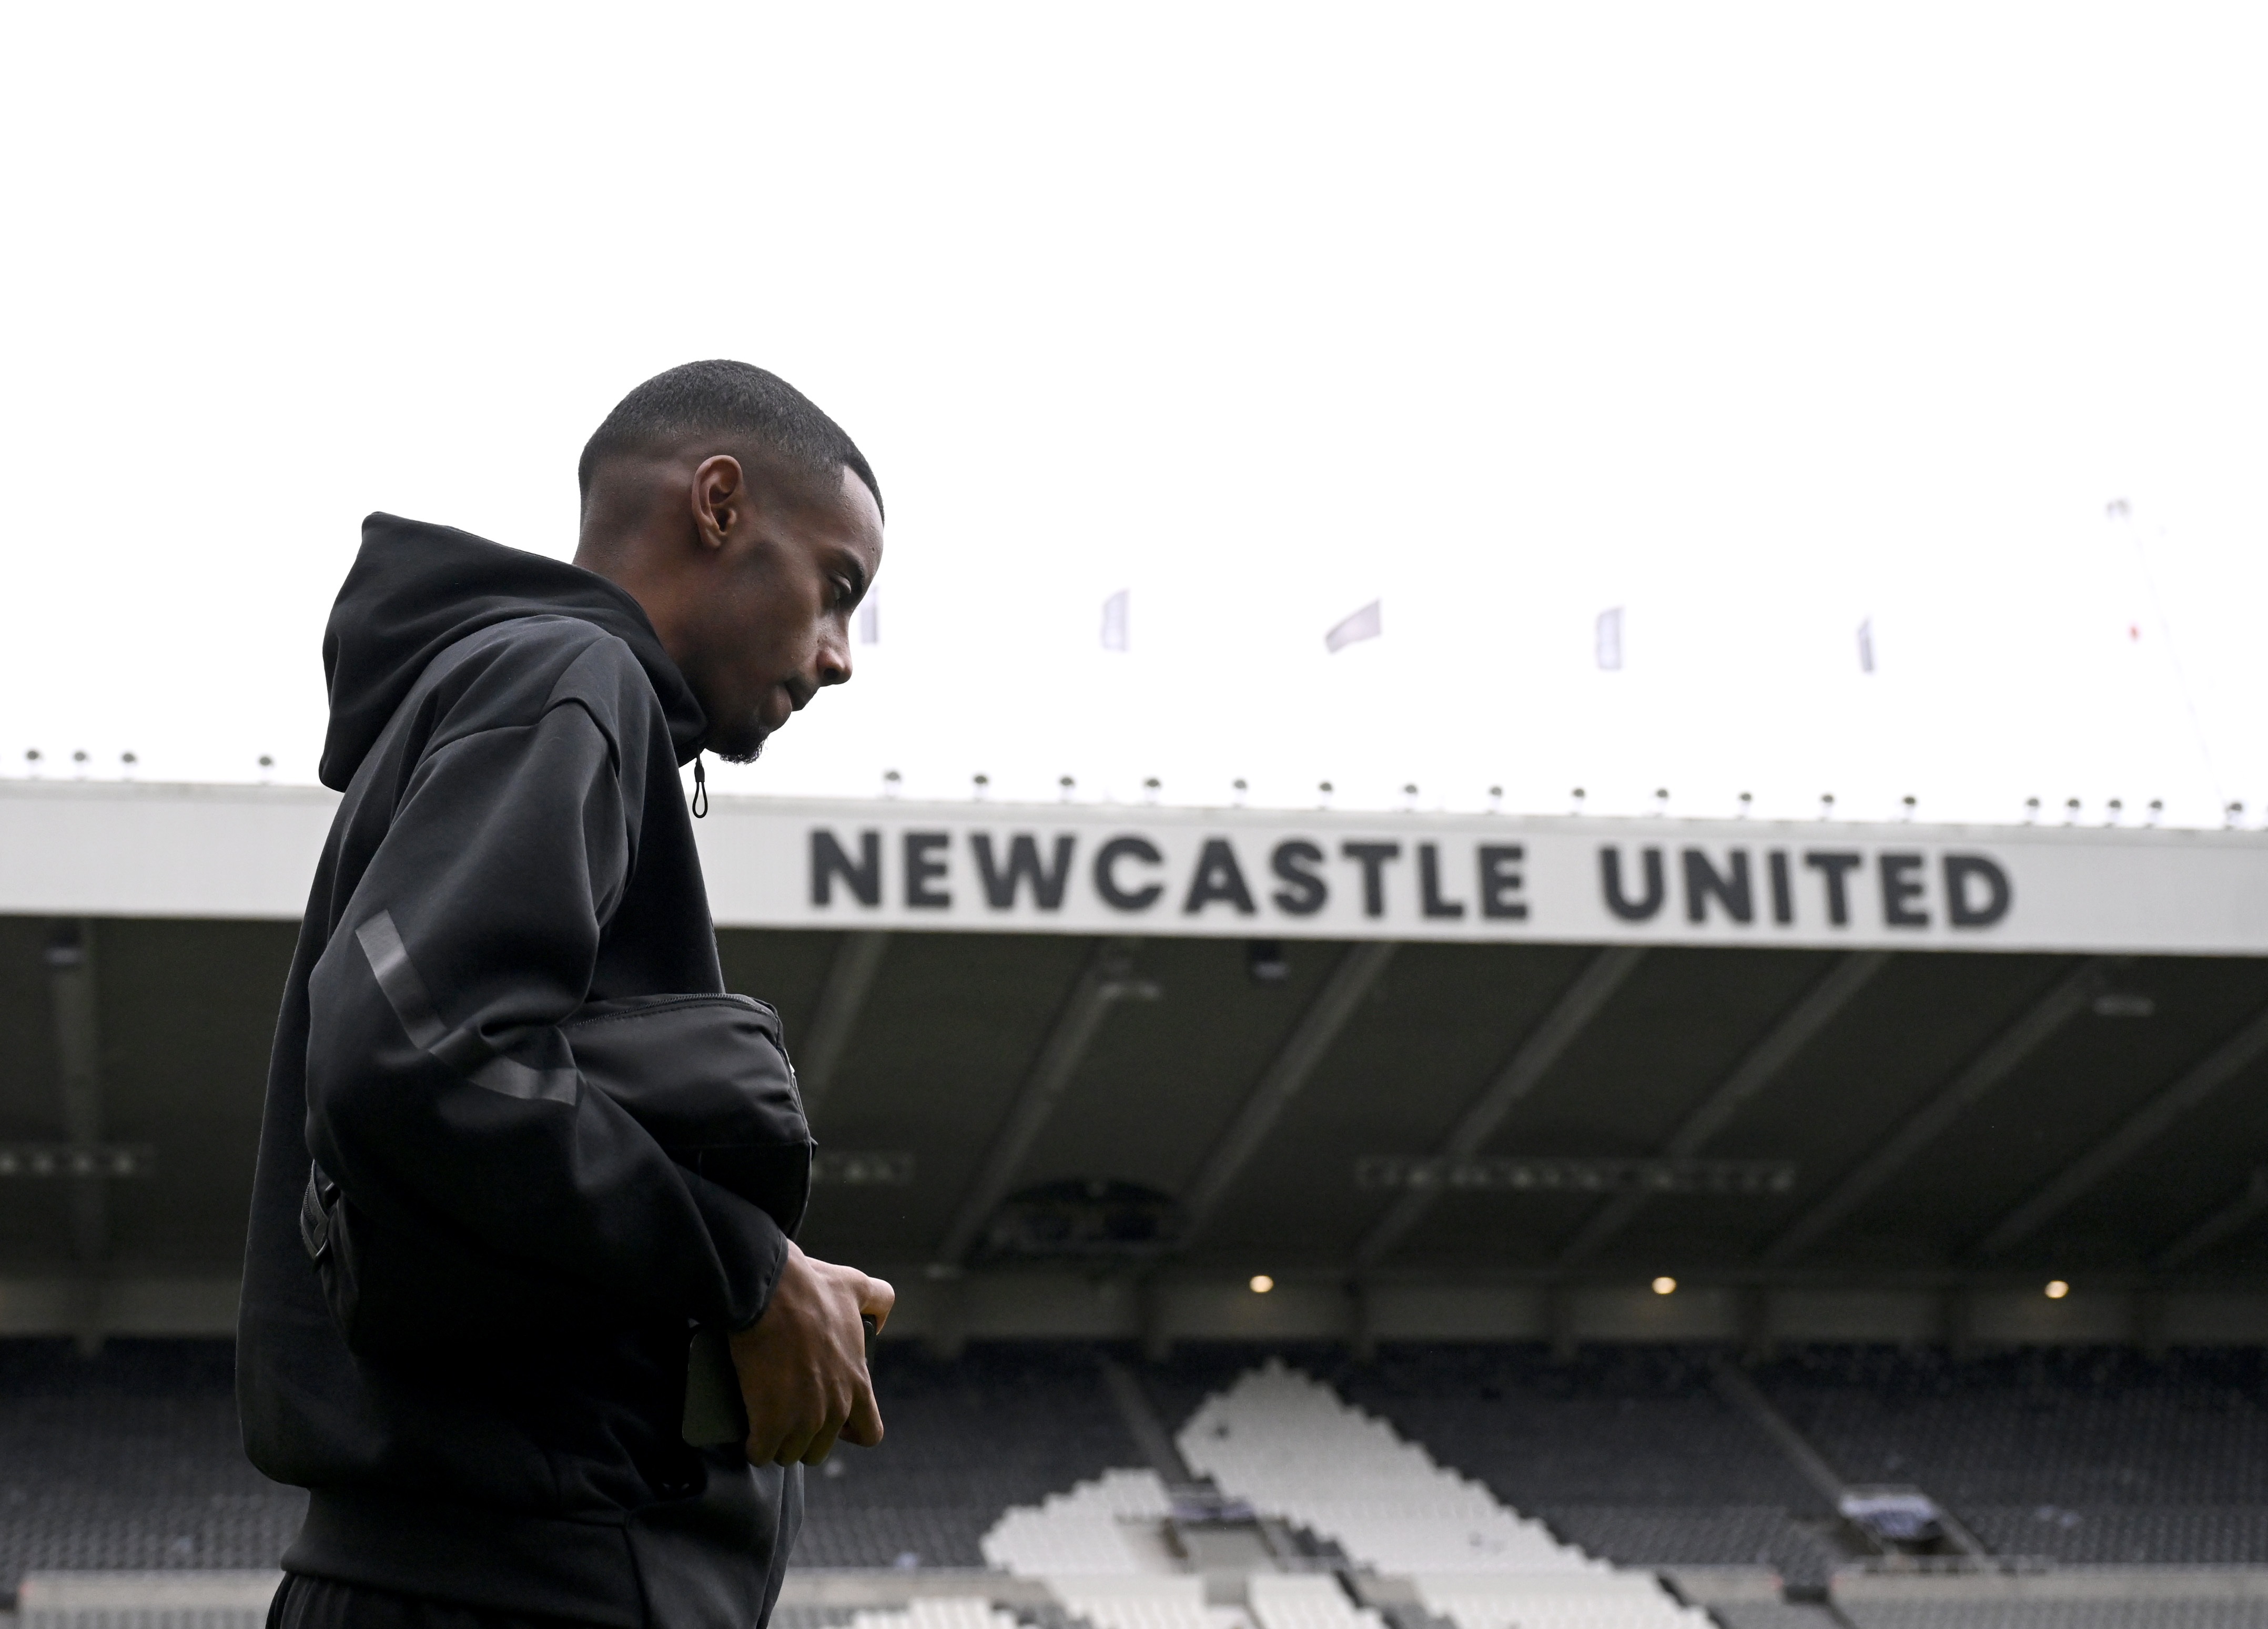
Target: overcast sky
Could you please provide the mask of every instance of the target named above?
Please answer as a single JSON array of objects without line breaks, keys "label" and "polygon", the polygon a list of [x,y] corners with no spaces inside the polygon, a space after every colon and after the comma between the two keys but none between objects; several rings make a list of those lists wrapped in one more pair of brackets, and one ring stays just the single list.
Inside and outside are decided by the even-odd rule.
[{"label": "overcast sky", "polygon": [[[890,503],[879,643],[727,790],[877,794],[892,769],[909,795],[1022,796],[1139,797],[1311,804],[1328,779],[1340,805],[1482,807],[1630,810],[1817,811],[2021,819],[2026,797],[2204,825],[2267,799],[2268,39],[2257,8],[1566,6],[387,6],[12,7],[0,22],[6,594],[0,642],[0,774],[117,774],[129,750],[143,779],[312,778],[322,727],[320,629],[366,511],[382,508],[563,556],[571,549],[579,444],[630,385],[694,356],[741,356],[799,384],[861,441]],[[1384,635],[1327,655],[1324,630],[1375,598]],[[1102,601],[1130,591],[1131,649],[1101,649]],[[1596,665],[1597,616],[1620,607],[1624,667]]]}]

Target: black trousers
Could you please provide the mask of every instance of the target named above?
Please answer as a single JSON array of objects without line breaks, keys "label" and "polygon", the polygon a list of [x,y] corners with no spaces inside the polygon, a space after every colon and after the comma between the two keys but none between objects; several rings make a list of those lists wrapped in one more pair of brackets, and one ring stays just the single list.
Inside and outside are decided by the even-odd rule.
[{"label": "black trousers", "polygon": [[270,1605],[266,1629],[590,1629],[571,1619],[508,1612],[412,1596],[319,1577],[287,1573]]}]

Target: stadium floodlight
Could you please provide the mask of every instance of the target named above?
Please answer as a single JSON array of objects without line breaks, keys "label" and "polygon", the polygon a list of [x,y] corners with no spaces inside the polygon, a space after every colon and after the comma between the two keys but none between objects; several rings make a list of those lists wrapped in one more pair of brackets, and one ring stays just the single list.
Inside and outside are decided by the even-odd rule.
[{"label": "stadium floodlight", "polygon": [[2065,1298],[2070,1294],[2070,1285],[2065,1280],[2058,1279],[2050,1280],[2044,1287],[2044,1294],[2050,1300],[2060,1300]]},{"label": "stadium floodlight", "polygon": [[0,1142],[0,1178],[142,1178],[155,1173],[155,1148],[147,1144]]},{"label": "stadium floodlight", "polygon": [[1249,1280],[1249,1288],[1254,1294],[1264,1295],[1271,1292],[1275,1286],[1275,1282],[1271,1276],[1264,1273],[1254,1274]]},{"label": "stadium floodlight", "polygon": [[2095,1016],[2107,1018],[2147,1018],[2155,1015],[2155,1004],[2154,997],[2141,992],[2107,990],[2096,995],[2090,1005]]},{"label": "stadium floodlight", "polygon": [[916,1158],[912,1153],[898,1151],[884,1152],[846,1150],[821,1150],[813,1156],[811,1177],[815,1185],[874,1187],[907,1187],[914,1182]]},{"label": "stadium floodlight", "polygon": [[1677,1280],[1668,1274],[1655,1277],[1652,1281],[1651,1288],[1653,1293],[1660,1296],[1667,1296],[1674,1294],[1677,1288]]}]

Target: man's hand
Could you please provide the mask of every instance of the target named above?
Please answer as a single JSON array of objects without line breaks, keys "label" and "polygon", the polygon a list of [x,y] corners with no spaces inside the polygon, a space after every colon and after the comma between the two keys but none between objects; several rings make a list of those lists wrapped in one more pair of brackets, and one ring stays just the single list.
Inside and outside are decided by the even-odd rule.
[{"label": "man's hand", "polygon": [[791,1241],[783,1270],[765,1312],[754,1325],[729,1338],[749,1426],[745,1451],[751,1464],[821,1464],[841,1436],[859,1446],[875,1446],[884,1434],[865,1361],[864,1317],[880,1329],[895,1302],[893,1287],[848,1266],[814,1260]]}]

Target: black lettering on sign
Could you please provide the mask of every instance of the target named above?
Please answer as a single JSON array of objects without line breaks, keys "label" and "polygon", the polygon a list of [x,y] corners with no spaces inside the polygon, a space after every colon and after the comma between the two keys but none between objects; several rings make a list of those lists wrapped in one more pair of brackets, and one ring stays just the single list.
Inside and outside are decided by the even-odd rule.
[{"label": "black lettering on sign", "polygon": [[908,908],[948,909],[953,902],[949,892],[932,884],[947,875],[948,868],[945,860],[936,856],[950,847],[949,833],[935,832],[907,832],[903,837],[905,902]]},{"label": "black lettering on sign", "polygon": [[1252,915],[1256,909],[1230,841],[1217,838],[1205,840],[1183,906],[1184,914],[1198,914],[1205,905],[1215,902],[1229,902],[1241,914]]},{"label": "black lettering on sign", "polygon": [[1317,869],[1324,859],[1323,851],[1312,841],[1292,838],[1278,844],[1270,855],[1271,872],[1288,886],[1277,890],[1270,898],[1278,909],[1292,915],[1307,916],[1321,911],[1328,901],[1328,885]]},{"label": "black lettering on sign", "polygon": [[1729,850],[1729,874],[1719,872],[1704,852],[1689,847],[1681,855],[1689,922],[1698,924],[1705,922],[1710,900],[1719,902],[1730,920],[1745,925],[1754,920],[1749,854],[1744,849]]},{"label": "black lettering on sign", "polygon": [[1773,850],[1767,855],[1773,921],[1777,925],[1789,925],[1794,919],[1789,857],[1786,851]]},{"label": "black lettering on sign", "polygon": [[860,904],[873,907],[880,903],[880,833],[870,829],[858,835],[860,856],[855,865],[832,831],[814,827],[811,833],[810,903],[818,907],[832,904],[834,881],[841,879]]},{"label": "black lettering on sign", "polygon": [[1015,833],[1010,839],[1008,860],[1005,872],[996,865],[991,835],[976,832],[970,839],[981,881],[989,906],[997,910],[1013,908],[1019,881],[1028,878],[1036,906],[1052,912],[1061,907],[1071,868],[1076,837],[1064,833],[1055,838],[1052,868],[1042,868],[1035,836],[1029,833]]},{"label": "black lettering on sign", "polygon": [[1900,854],[1884,853],[1878,859],[1885,926],[1905,928],[1926,928],[1931,921],[1927,913],[1912,903],[1924,898],[1926,888],[1919,875],[1926,864],[1925,855],[1909,853]]},{"label": "black lettering on sign", "polygon": [[1613,846],[1605,846],[1600,850],[1602,891],[1606,905],[1617,918],[1629,921],[1650,921],[1660,909],[1666,894],[1661,850],[1654,847],[1642,850],[1645,891],[1642,899],[1632,903],[1624,892],[1620,851]]},{"label": "black lettering on sign", "polygon": [[1804,856],[1805,866],[1820,871],[1823,880],[1830,925],[1845,928],[1849,923],[1849,907],[1846,886],[1847,874],[1862,865],[1863,857],[1857,853],[1808,851]]},{"label": "black lettering on sign", "polygon": [[[1943,858],[1943,870],[1948,921],[1955,928],[1980,928],[1993,925],[2007,916],[2012,902],[2012,886],[2007,873],[1995,861],[1980,855],[1948,855]],[[1970,892],[1970,884],[1982,884],[1984,897],[1980,903]]]},{"label": "black lettering on sign", "polygon": [[1445,899],[1440,895],[1440,861],[1438,844],[1428,842],[1418,845],[1422,912],[1427,919],[1446,920],[1462,919],[1467,908],[1462,902]]},{"label": "black lettering on sign", "polygon": [[1130,889],[1120,883],[1116,870],[1121,861],[1135,861],[1152,866],[1163,861],[1159,849],[1145,837],[1129,835],[1114,838],[1098,848],[1092,874],[1097,894],[1112,908],[1123,912],[1139,912],[1152,907],[1162,895],[1163,885],[1155,882]]},{"label": "black lettering on sign", "polygon": [[1384,865],[1400,855],[1402,847],[1396,842],[1349,842],[1342,844],[1342,856],[1359,862],[1363,867],[1365,915],[1373,918],[1382,916],[1385,909],[1383,872]]},{"label": "black lettering on sign", "polygon": [[1520,845],[1481,845],[1477,851],[1481,913],[1484,918],[1498,920],[1524,920],[1528,914],[1527,903],[1513,897],[1523,889],[1523,876],[1514,868],[1524,859],[1524,848]]}]

